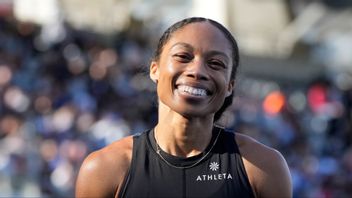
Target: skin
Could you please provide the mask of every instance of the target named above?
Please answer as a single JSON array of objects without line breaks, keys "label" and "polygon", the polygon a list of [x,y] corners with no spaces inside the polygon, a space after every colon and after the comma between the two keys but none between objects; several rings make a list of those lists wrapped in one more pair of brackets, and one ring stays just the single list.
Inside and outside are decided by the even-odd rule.
[{"label": "skin", "polygon": [[[159,119],[155,129],[155,137],[162,150],[176,156],[190,157],[201,153],[209,143],[212,135],[213,121],[214,114],[222,105],[225,97],[230,95],[234,86],[234,80],[230,78],[232,61],[230,44],[221,31],[207,22],[190,23],[176,31],[164,46],[159,60],[152,62],[150,68],[150,77],[157,85],[157,91],[159,99]],[[76,197],[117,197],[120,188],[131,162],[133,142],[131,135],[89,155],[82,164],[76,183]],[[236,134],[236,141],[239,147],[249,180],[256,197],[292,197],[292,186],[287,163],[279,152],[264,145],[245,135]],[[206,90],[206,94],[202,91],[203,95],[194,95],[182,87],[186,86]]]}]

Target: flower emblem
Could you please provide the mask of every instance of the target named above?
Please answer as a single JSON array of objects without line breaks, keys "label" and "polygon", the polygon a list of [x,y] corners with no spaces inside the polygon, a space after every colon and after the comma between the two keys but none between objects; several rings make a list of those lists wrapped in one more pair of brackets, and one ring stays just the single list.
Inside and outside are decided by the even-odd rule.
[{"label": "flower emblem", "polygon": [[217,171],[219,168],[219,164],[216,162],[211,162],[209,166],[210,170],[215,171]]}]

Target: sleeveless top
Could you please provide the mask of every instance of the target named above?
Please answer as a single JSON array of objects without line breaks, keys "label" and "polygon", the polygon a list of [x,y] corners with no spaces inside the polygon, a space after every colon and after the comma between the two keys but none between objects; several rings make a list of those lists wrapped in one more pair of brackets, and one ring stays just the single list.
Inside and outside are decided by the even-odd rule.
[{"label": "sleeveless top", "polygon": [[151,197],[155,198],[160,197],[212,197],[216,198],[227,197],[235,197],[239,198],[254,197],[252,189],[247,176],[237,144],[234,138],[235,134],[216,127],[213,130],[212,139],[204,152],[198,155],[186,158],[173,156],[160,150],[163,160],[156,152],[157,148],[153,130],[146,131],[133,137],[133,149],[131,165],[121,187],[118,197]]}]

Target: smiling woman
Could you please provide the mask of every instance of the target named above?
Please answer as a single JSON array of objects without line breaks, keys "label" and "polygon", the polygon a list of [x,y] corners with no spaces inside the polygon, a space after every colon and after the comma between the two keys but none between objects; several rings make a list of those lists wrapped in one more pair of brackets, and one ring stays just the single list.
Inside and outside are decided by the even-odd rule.
[{"label": "smiling woman", "polygon": [[232,103],[235,76],[239,60],[237,43],[229,31],[216,21],[203,18],[187,18],[168,28],[161,38],[150,66],[150,76],[157,86],[157,93],[159,101],[158,122],[154,128],[137,135],[127,137],[89,155],[83,163],[78,176],[76,187],[76,197],[82,197],[291,197],[291,184],[290,177],[286,162],[279,152],[267,147],[248,137],[240,134],[227,131],[215,124],[223,112]]},{"label": "smiling woman", "polygon": [[[181,30],[176,30],[165,44],[160,55],[156,55],[157,58],[152,62],[150,70],[150,75],[153,80],[158,82],[157,89],[159,100],[159,105],[163,107],[167,106],[182,115],[192,117],[201,117],[208,116],[212,120],[215,112],[222,106],[225,97],[231,95],[234,82],[230,77],[232,67],[232,54],[231,46],[222,32],[216,27],[207,23],[193,23],[183,27]],[[209,120],[210,124],[214,121]]]}]

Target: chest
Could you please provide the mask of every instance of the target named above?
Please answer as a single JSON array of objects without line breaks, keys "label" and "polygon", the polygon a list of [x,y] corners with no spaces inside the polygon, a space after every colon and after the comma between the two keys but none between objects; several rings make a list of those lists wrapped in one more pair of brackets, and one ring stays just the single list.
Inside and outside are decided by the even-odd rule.
[{"label": "chest", "polygon": [[236,168],[236,159],[232,156],[228,154],[213,154],[194,167],[184,169],[171,166],[154,153],[149,153],[139,158],[138,162],[136,161],[135,166],[131,167],[124,197],[249,197],[244,195],[245,189],[249,187],[242,181],[242,176]]}]

